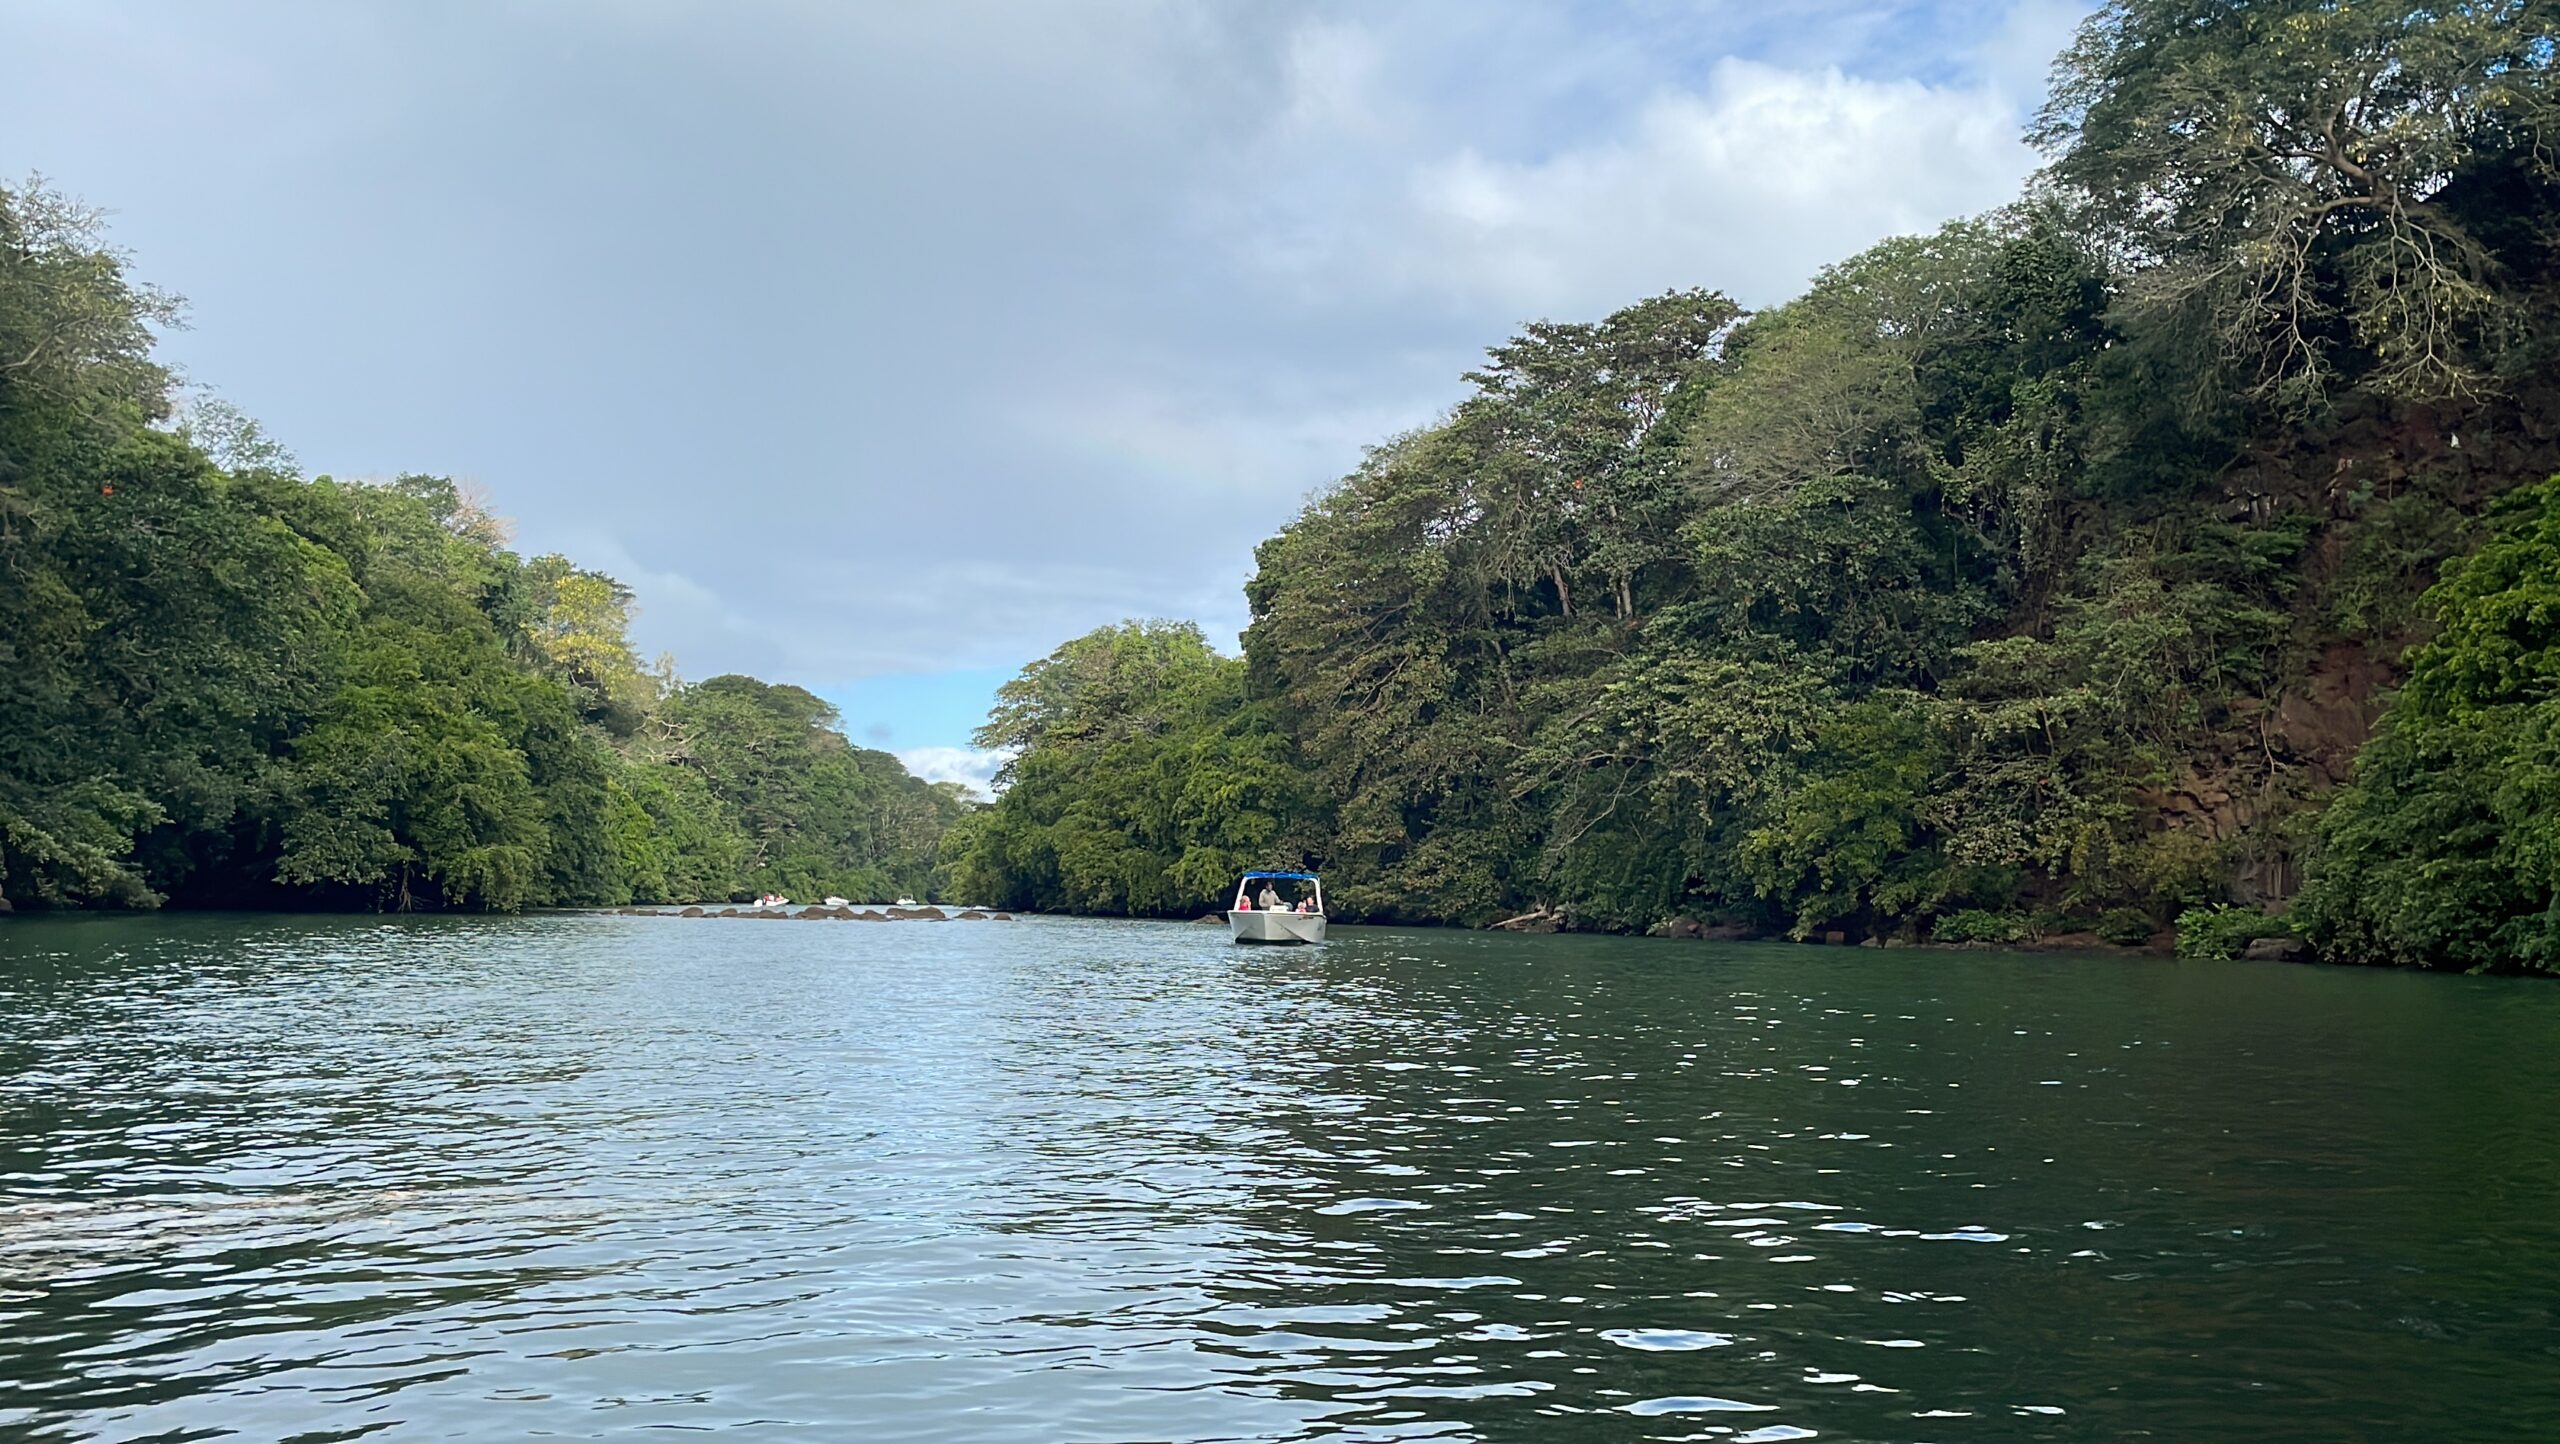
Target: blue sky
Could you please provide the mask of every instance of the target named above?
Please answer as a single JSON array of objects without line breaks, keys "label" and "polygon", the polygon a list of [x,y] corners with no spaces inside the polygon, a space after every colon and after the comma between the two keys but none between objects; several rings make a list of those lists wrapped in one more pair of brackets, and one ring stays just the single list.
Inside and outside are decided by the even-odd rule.
[{"label": "blue sky", "polygon": [[1483,0],[1207,5],[1154,0],[876,5],[595,0],[417,6],[0,0],[0,172],[33,172],[110,209],[143,274],[191,298],[194,325],[167,346],[192,381],[256,416],[312,469],[353,476],[442,471],[484,486],[527,551],[558,550],[620,576],[639,593],[638,641],[696,677],[746,670],[838,700],[850,733],[940,775],[984,777],[965,742],[996,682],[1071,635],[1129,616],[1190,617],[1231,645],[1253,546],[1375,441],[1440,413],[1474,356],[1532,317],[1585,318],[1669,286],[1708,284],[1765,305],[1866,243],[2005,201],[2034,164],[2017,133],[2081,7],[2067,0],[1997,4],[1529,3]]}]

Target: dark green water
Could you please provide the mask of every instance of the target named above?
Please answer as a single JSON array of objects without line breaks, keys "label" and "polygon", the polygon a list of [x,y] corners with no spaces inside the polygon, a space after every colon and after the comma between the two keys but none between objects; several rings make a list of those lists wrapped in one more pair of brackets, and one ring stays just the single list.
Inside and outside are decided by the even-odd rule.
[{"label": "dark green water", "polygon": [[586,1439],[672,1429],[787,1440],[2494,1440],[2560,1438],[2560,989],[2522,983],[2257,966],[1348,931],[1321,952],[1238,951],[1207,927],[1058,922],[875,925],[592,918],[421,922],[175,918],[0,925],[0,1439]]}]

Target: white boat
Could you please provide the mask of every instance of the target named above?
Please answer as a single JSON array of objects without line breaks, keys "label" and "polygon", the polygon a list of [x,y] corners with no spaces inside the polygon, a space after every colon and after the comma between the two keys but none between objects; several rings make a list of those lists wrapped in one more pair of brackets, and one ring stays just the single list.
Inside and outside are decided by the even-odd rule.
[{"label": "white boat", "polygon": [[[1228,914],[1232,940],[1237,943],[1314,944],[1325,941],[1326,925],[1320,878],[1311,873],[1268,871],[1255,871],[1244,874]],[[1275,881],[1305,884],[1300,905],[1280,900],[1277,906],[1261,907],[1254,884],[1263,883],[1260,894],[1278,898],[1270,884]]]},{"label": "white boat", "polygon": [[832,908],[842,908],[850,905],[849,899],[841,896],[831,895],[823,899],[823,905]]}]

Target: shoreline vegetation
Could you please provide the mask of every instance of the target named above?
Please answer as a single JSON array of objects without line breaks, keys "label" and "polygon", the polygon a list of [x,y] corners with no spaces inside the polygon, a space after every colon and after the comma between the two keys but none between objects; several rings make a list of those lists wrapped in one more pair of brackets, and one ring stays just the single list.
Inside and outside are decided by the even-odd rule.
[{"label": "shoreline vegetation", "polygon": [[[881,922],[904,921],[1017,921],[1021,916],[1152,922],[1175,925],[1183,918],[1065,913],[1020,915],[998,909],[958,908],[942,905],[912,909],[872,906],[781,908],[665,904],[656,906],[557,910],[583,916],[629,916],[677,919],[824,920]],[[2087,932],[2033,936],[2003,943],[1869,939],[1853,945],[1864,947],[1912,947],[1945,951],[1986,951],[2121,954],[2166,953],[2169,945],[2113,943]],[[1758,934],[1731,928],[1709,928],[1683,918],[1678,925],[1659,927],[1646,934],[1651,939],[1746,943],[1804,943],[1849,947],[1846,936],[1837,932],[1817,938],[1794,939],[1778,934]],[[2270,938],[2267,943],[2285,942],[2286,947],[2259,946],[2248,954],[2252,959],[2298,961],[2303,956],[2299,944]],[[1461,930],[1510,932],[1523,935],[1551,935],[1564,929],[1544,920],[1539,924]],[[1212,910],[1188,921],[1225,927],[1227,915]],[[1414,924],[1407,927],[1438,929],[1447,925]]]},{"label": "shoreline vegetation", "polygon": [[2478,971],[2560,971],[2560,321],[2560,122],[2553,10],[2518,0],[2430,8],[2116,0],[2085,22],[2030,133],[2049,163],[2017,203],[1831,265],[1798,298],[1754,313],[1712,288],[1669,291],[1590,322],[1537,321],[1489,352],[1444,418],[1382,443],[1258,550],[1242,658],[1223,657],[1189,624],[1138,620],[1069,641],[1006,687],[978,745],[1009,750],[1001,797],[945,838],[943,871],[956,893],[1030,910],[1184,916],[1239,866],[1318,865],[1344,920],[1876,941],[2002,945],[2079,932],[2111,944]]},{"label": "shoreline vegetation", "polygon": [[556,555],[521,558],[487,503],[446,478],[411,475],[376,484],[301,477],[289,454],[236,411],[206,400],[179,410],[173,377],[152,358],[153,329],[178,319],[175,300],[131,279],[93,213],[34,182],[0,196],[0,910],[157,907],[496,911],[761,894],[927,897],[941,834],[969,806],[959,787],[919,781],[891,755],[850,745],[831,706],[805,690],[733,675],[683,683],[668,658],[644,667],[626,637],[633,596],[611,578]]},{"label": "shoreline vegetation", "polygon": [[689,684],[631,654],[626,589],[559,556],[519,558],[486,503],[446,479],[310,480],[251,422],[209,401],[179,411],[151,343],[176,303],[132,278],[90,214],[37,184],[0,192],[0,749],[0,907],[526,908],[783,894],[977,898],[1010,911],[1193,917],[1245,867],[1320,866],[1341,921],[1998,947],[2081,933],[2107,945],[2478,971],[2560,972],[2560,20],[2539,0],[2404,7],[2115,0],[2085,22],[2029,135],[2049,162],[2016,203],[1830,265],[1797,298],[1755,312],[1705,285],[1644,298],[1595,321],[1535,321],[1488,353],[1447,415],[1382,443],[1257,550],[1241,657],[1221,655],[1191,623],[1134,620],[1069,641],[1006,685],[976,743],[1009,756],[987,807],[847,742],[820,698],[740,676]]}]

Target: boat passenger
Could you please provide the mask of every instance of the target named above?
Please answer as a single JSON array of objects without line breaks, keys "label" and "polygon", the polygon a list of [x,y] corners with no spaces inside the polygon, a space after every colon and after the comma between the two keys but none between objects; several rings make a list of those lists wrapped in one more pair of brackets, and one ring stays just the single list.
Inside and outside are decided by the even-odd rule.
[{"label": "boat passenger", "polygon": [[1280,906],[1280,898],[1267,880],[1257,898],[1259,909],[1267,911],[1279,910]]}]

